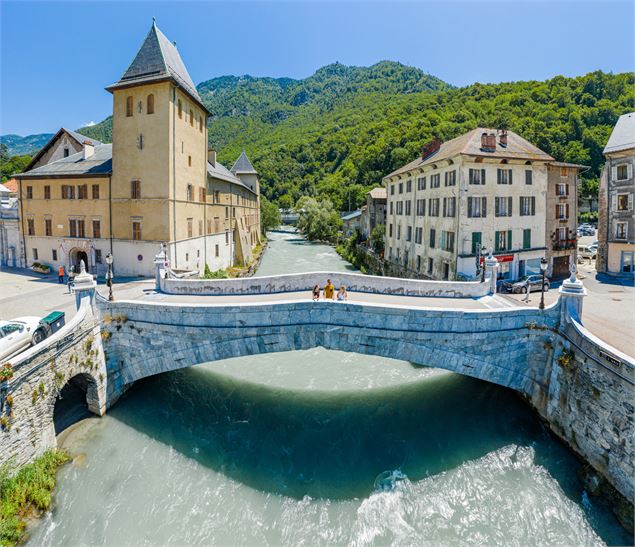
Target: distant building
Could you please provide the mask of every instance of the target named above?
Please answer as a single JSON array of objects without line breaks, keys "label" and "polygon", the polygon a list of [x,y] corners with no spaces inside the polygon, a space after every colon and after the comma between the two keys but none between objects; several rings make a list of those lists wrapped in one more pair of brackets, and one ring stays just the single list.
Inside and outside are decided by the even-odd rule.
[{"label": "distant building", "polygon": [[500,262],[500,278],[512,279],[539,271],[540,260],[545,256],[547,166],[553,158],[515,133],[502,130],[478,128],[444,143],[435,141],[426,145],[420,157],[383,178],[387,191],[386,260],[400,267],[404,276],[451,280],[475,278],[477,271],[477,252],[480,247],[493,252]]},{"label": "distant building", "polygon": [[366,206],[362,213],[361,226],[361,231],[364,239],[369,240],[373,229],[378,225],[385,225],[386,221],[387,200],[386,187],[378,187],[373,189],[366,194]]},{"label": "distant building", "polygon": [[601,173],[600,182],[598,237],[599,246],[596,267],[598,271],[612,274],[635,275],[635,223],[633,217],[633,202],[635,191],[634,169],[635,165],[635,112],[620,116],[604,149],[606,161]]},{"label": "distant building", "polygon": [[135,58],[119,80],[107,88],[113,95],[113,144],[103,144],[62,128],[35,157],[25,172],[17,175],[22,210],[20,224],[27,267],[38,260],[56,268],[60,265],[77,267],[83,259],[89,272],[102,274],[106,271],[105,256],[112,252],[116,275],[154,275],[153,260],[162,242],[166,244],[171,267],[180,270],[203,270],[206,264],[213,270],[250,262],[253,248],[260,240],[259,185],[257,172],[243,151],[230,171],[218,162],[214,151],[208,150],[207,120],[210,114],[201,99],[174,44],[153,24]]},{"label": "distant building", "polygon": [[343,232],[346,237],[350,237],[357,231],[361,231],[362,210],[356,210],[345,215],[341,217],[343,224]]},{"label": "distant building", "polygon": [[576,209],[578,184],[580,171],[589,168],[581,165],[559,162],[554,162],[548,165],[547,178],[548,182],[546,198],[546,258],[548,262],[547,274],[549,277],[560,278],[568,276],[575,259],[577,240],[577,214]]},{"label": "distant building", "polygon": [[18,201],[17,196],[17,183],[14,178],[0,185],[0,267],[18,267],[22,265],[22,250],[19,226]]}]

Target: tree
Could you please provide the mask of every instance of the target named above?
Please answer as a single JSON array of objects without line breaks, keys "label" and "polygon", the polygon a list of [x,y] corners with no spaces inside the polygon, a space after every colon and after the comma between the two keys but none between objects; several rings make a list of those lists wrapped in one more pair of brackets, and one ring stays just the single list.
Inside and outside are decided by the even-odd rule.
[{"label": "tree", "polygon": [[382,254],[384,252],[385,240],[385,233],[386,229],[384,224],[380,224],[375,226],[371,232],[370,239],[373,250],[378,254]]},{"label": "tree", "polygon": [[280,225],[281,223],[281,217],[280,212],[276,204],[271,202],[263,195],[261,194],[260,199],[261,234],[265,235],[267,231]]},{"label": "tree", "polygon": [[320,200],[310,197],[305,196],[298,201],[295,210],[299,213],[298,227],[309,240],[331,241],[335,241],[339,231],[343,223],[339,215],[330,200],[326,199]]}]

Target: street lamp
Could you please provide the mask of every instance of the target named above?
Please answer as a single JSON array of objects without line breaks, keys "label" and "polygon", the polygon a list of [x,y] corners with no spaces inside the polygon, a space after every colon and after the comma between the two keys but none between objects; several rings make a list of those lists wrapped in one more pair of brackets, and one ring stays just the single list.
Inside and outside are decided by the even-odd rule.
[{"label": "street lamp", "polygon": [[542,274],[541,293],[541,300],[539,305],[539,309],[544,310],[544,294],[545,280],[545,276],[548,264],[548,262],[544,256],[540,262],[540,269]]},{"label": "street lamp", "polygon": [[108,253],[106,257],[106,262],[108,266],[108,270],[106,275],[107,285],[109,288],[109,292],[108,301],[114,301],[114,298],[112,290],[113,270],[112,272],[113,257],[111,253]]}]

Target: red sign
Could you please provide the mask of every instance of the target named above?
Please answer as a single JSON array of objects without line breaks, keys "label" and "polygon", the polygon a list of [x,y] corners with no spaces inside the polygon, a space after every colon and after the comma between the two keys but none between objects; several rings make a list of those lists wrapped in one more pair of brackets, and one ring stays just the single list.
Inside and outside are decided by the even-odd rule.
[{"label": "red sign", "polygon": [[[496,258],[498,262],[498,263],[513,262],[514,256],[515,255],[503,255],[501,256],[497,256],[493,257]],[[481,264],[485,263],[484,262],[485,257],[481,257]]]}]

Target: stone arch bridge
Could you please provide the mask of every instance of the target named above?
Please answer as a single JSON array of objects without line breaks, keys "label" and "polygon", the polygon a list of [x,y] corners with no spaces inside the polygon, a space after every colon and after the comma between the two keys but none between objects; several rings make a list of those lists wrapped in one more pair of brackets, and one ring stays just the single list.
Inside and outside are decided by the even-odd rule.
[{"label": "stone arch bridge", "polygon": [[55,398],[64,384],[81,373],[90,409],[101,416],[134,382],[148,376],[225,358],[317,347],[390,357],[445,369],[517,390],[549,424],[550,428],[605,477],[628,499],[633,499],[633,430],[634,360],[598,340],[580,324],[584,287],[574,278],[564,283],[558,302],[543,311],[536,308],[511,308],[491,310],[436,309],[401,305],[299,301],[251,302],[247,296],[244,304],[212,304],[127,301],[109,302],[97,294],[91,277],[80,275],[75,284],[79,312],[66,328],[12,362],[16,375],[2,386],[2,413],[10,427],[0,433],[0,460],[27,461],[56,443],[52,425]]}]

